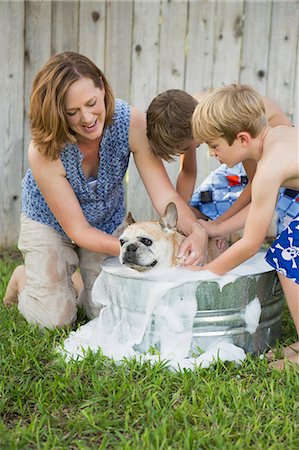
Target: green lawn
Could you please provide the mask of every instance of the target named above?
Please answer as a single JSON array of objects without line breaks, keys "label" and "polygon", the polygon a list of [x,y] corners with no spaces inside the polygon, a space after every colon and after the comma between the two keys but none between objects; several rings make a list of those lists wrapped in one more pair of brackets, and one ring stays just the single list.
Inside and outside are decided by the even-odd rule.
[{"label": "green lawn", "polygon": [[[251,356],[240,366],[219,363],[208,369],[199,369],[194,372],[187,371],[179,373],[170,372],[162,364],[151,367],[147,364],[139,365],[133,361],[118,366],[100,354],[87,356],[83,361],[66,364],[63,359],[54,352],[54,348],[66,338],[68,331],[56,330],[40,332],[36,327],[28,325],[15,308],[7,312],[1,301],[0,310],[1,315],[0,336],[1,355],[0,394],[0,449],[181,449],[299,449],[299,369],[293,367],[281,372],[270,369],[266,360]],[[13,268],[21,261],[16,251],[4,251],[0,252],[0,296],[2,300],[6,285]],[[282,343],[290,343],[296,339],[295,330],[286,310],[284,317]]]}]

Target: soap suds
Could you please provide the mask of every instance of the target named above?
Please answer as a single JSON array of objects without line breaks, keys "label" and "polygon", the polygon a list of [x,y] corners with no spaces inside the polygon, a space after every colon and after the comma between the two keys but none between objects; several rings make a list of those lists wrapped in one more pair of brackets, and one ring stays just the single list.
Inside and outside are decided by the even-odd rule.
[{"label": "soap suds", "polygon": [[[193,272],[179,267],[160,271],[154,269],[147,273],[141,273],[120,265],[116,258],[108,259],[103,265],[103,270],[94,285],[92,293],[93,302],[98,306],[103,305],[99,316],[70,334],[60,350],[68,360],[82,358],[88,349],[94,352],[101,348],[105,355],[117,361],[133,357],[154,362],[161,359],[169,361],[169,367],[175,370],[186,368],[208,367],[218,359],[239,363],[245,359],[246,355],[243,349],[234,345],[229,339],[217,340],[199,356],[191,355],[193,323],[197,308],[195,292],[200,281],[212,280],[217,282],[220,288],[242,276],[246,276],[273,270],[264,260],[263,254],[258,254],[221,278],[208,271]],[[245,309],[244,314],[247,332],[254,333],[259,323],[261,308],[260,301],[256,297]],[[157,349],[160,356],[148,354],[151,348]]]},{"label": "soap suds", "polygon": [[261,311],[261,305],[259,300],[256,296],[246,307],[245,312],[246,331],[247,331],[251,334],[253,334],[256,330],[258,326],[260,321]]}]

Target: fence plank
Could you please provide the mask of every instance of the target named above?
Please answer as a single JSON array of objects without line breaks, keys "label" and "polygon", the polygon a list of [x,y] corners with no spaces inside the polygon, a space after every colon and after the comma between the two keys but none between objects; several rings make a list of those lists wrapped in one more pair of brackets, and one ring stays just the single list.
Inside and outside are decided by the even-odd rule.
[{"label": "fence plank", "polygon": [[161,92],[170,88],[184,89],[184,85],[186,46],[187,18],[187,12],[188,2],[178,0],[166,1],[162,1],[161,20],[160,55],[160,65],[158,85],[158,91]]},{"label": "fence plank", "polygon": [[53,20],[52,25],[52,52],[53,54],[65,51],[78,51],[78,31],[79,25],[78,21],[79,17],[79,1],[52,1],[52,16]]},{"label": "fence plank", "polygon": [[119,2],[107,1],[106,20],[106,40],[105,63],[105,72],[112,86],[115,96],[123,99],[129,101],[130,93],[130,80],[131,60],[132,38],[133,8],[133,2],[127,0]]},{"label": "fence plank", "polygon": [[267,84],[267,95],[277,101],[286,114],[292,119],[294,115],[295,105],[296,100],[294,95],[295,87],[297,81],[295,77],[296,73],[296,67],[298,63],[298,16],[299,14],[298,1],[273,1],[272,24],[272,30],[270,38],[269,65],[268,70],[269,76]]},{"label": "fence plank", "polygon": [[200,0],[199,2],[191,1],[189,13],[188,38],[186,66],[186,76],[185,87],[186,91],[192,94],[203,91],[209,90],[211,87],[213,68],[214,26],[216,2],[212,2],[209,0]]},{"label": "fence plank", "polygon": [[[266,93],[266,83],[268,76],[268,61],[267,57],[269,53],[269,41],[271,21],[271,9],[269,6],[269,2],[255,2],[246,2],[245,7],[245,12],[243,34],[243,47],[242,51],[240,81],[242,83],[251,85],[257,89],[260,94],[265,95]],[[254,28],[252,25],[254,22]]]},{"label": "fence plank", "polygon": [[24,1],[19,2],[0,2],[0,24],[2,35],[0,49],[1,71],[0,96],[1,107],[0,126],[1,145],[0,158],[0,241],[1,246],[15,243],[19,230],[19,218],[23,147],[23,116],[24,106],[23,102],[24,66]]},{"label": "fence plank", "polygon": [[[50,1],[27,1],[25,4],[25,75],[24,98],[25,104],[24,127],[24,141],[23,176],[28,167],[27,149],[30,139],[30,135],[27,117],[31,90],[34,77],[43,64],[48,60],[51,55],[51,21],[52,9]],[[43,35],[42,39],[38,38]]]},{"label": "fence plank", "polygon": [[[158,64],[159,21],[160,11],[160,2],[156,0],[150,3],[148,2],[135,2],[134,9],[134,19],[132,65],[131,88],[130,103],[135,106],[140,110],[145,112],[150,102],[156,94],[157,90]],[[134,217],[139,220],[149,219],[155,217],[153,209],[147,193],[136,168],[133,158],[131,158],[128,172],[129,176],[129,181],[127,184],[127,210],[131,211]]]},{"label": "fence plank", "polygon": [[79,20],[79,44],[78,51],[91,59],[100,69],[104,71],[105,57],[105,38],[106,16],[106,4],[105,0],[95,2],[93,1],[80,1]]},{"label": "fence plank", "polygon": [[243,1],[218,1],[216,7],[214,45],[214,59],[213,82],[213,88],[226,84],[237,82],[239,78],[240,60],[242,36]]}]

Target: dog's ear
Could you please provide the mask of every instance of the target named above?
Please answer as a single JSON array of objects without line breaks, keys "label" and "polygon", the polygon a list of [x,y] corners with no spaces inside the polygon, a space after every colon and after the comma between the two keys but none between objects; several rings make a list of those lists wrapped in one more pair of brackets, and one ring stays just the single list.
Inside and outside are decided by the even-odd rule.
[{"label": "dog's ear", "polygon": [[125,219],[125,223],[127,227],[128,226],[134,223],[135,223],[135,221],[130,211],[129,211]]},{"label": "dog's ear", "polygon": [[177,209],[175,204],[172,202],[167,205],[164,215],[160,218],[159,223],[163,231],[168,232],[170,231],[175,232],[178,219]]}]

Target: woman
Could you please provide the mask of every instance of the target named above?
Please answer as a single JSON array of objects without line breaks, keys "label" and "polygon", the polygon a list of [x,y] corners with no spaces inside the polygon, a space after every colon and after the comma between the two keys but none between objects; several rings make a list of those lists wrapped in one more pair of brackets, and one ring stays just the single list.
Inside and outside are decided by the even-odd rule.
[{"label": "woman", "polygon": [[[161,161],[152,155],[148,147],[145,116],[121,100],[115,99],[105,75],[85,56],[71,52],[64,52],[53,57],[41,68],[33,83],[29,115],[32,138],[28,152],[30,168],[26,174],[22,186],[22,208],[19,247],[23,254],[25,265],[17,268],[13,274],[8,286],[4,301],[7,306],[17,302],[20,311],[28,321],[43,327],[63,326],[75,321],[78,304],[82,304],[90,318],[99,313],[91,308],[90,295],[94,281],[100,271],[100,262],[108,255],[117,256],[119,252],[119,236],[125,212],[123,181],[131,152],[151,200],[158,213],[162,214],[170,200],[177,205],[179,216],[178,228],[188,236],[179,252],[186,257],[185,264],[199,263],[203,259],[202,244],[206,239],[206,233],[171,185]],[[76,267],[80,268],[84,286],[78,298],[74,284]]]}]

